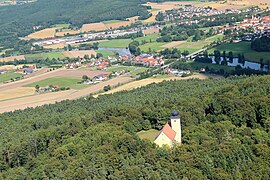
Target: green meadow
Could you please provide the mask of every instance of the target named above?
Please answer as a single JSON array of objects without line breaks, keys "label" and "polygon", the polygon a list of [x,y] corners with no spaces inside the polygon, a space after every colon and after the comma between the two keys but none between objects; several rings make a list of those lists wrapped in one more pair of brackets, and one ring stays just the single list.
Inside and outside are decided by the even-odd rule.
[{"label": "green meadow", "polygon": [[231,50],[236,58],[238,54],[244,54],[246,60],[256,62],[260,62],[260,59],[263,59],[265,64],[268,61],[270,61],[270,52],[258,52],[251,49],[251,43],[249,42],[241,42],[237,43],[233,43],[223,44],[214,48],[209,51],[209,53],[213,53],[215,51],[213,50],[218,50],[222,52],[225,51],[228,53],[228,51],[229,53]]},{"label": "green meadow", "polygon": [[40,87],[44,87],[52,85],[55,86],[66,87],[70,87],[75,85],[82,81],[82,79],[80,78],[61,77],[54,77],[50,78],[43,80],[30,84],[26,85],[26,87],[36,87],[34,86],[39,85]]}]

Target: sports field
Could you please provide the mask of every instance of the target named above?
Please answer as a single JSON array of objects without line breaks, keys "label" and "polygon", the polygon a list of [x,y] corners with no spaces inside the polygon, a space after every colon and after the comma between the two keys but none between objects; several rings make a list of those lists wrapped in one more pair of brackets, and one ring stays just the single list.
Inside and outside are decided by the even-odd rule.
[{"label": "sports field", "polygon": [[270,52],[258,52],[251,49],[251,43],[249,42],[241,42],[237,43],[233,43],[223,44],[214,48],[209,51],[209,53],[213,53],[215,51],[213,50],[218,50],[222,52],[225,51],[228,53],[228,51],[229,53],[231,50],[236,58],[239,53],[241,54],[243,53],[245,57],[245,59],[251,61],[256,62],[260,62],[260,59],[263,59],[265,63],[268,61],[270,61]]}]

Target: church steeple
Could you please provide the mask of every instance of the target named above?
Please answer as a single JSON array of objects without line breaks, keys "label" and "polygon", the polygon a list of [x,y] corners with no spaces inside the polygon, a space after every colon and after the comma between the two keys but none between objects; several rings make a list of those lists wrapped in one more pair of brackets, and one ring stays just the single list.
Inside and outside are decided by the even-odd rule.
[{"label": "church steeple", "polygon": [[179,113],[175,110],[173,110],[171,114],[171,119],[170,117],[171,125],[172,129],[176,132],[176,135],[174,139],[175,141],[181,144],[182,141],[181,136],[182,136],[181,131],[181,124],[180,117]]}]

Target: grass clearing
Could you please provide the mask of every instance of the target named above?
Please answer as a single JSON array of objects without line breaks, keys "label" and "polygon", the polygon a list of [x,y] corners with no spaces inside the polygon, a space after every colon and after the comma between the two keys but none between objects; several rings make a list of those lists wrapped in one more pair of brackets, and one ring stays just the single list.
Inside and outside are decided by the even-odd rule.
[{"label": "grass clearing", "polygon": [[140,138],[141,139],[146,139],[152,141],[150,142],[154,142],[155,139],[159,131],[154,129],[149,129],[151,130],[145,131],[144,130],[137,133],[137,134]]},{"label": "grass clearing", "polygon": [[240,42],[238,43],[233,43],[223,44],[214,48],[209,51],[209,53],[213,53],[215,51],[213,50],[218,50],[222,52],[225,51],[228,53],[228,52],[232,51],[235,57],[240,53],[241,54],[243,53],[245,57],[246,60],[256,62],[260,62],[261,57],[263,59],[265,63],[268,61],[270,61],[270,52],[258,52],[254,50],[251,49],[251,43],[249,42]]},{"label": "grass clearing", "polygon": [[34,86],[39,85],[41,87],[45,87],[51,85],[63,87],[74,87],[74,85],[76,85],[83,80],[80,78],[61,77],[57,76],[59,77],[54,77],[43,80],[30,84],[26,85],[26,87],[36,87]]},{"label": "grass clearing", "polygon": [[69,28],[70,24],[56,24],[51,27],[58,28]]},{"label": "grass clearing", "polygon": [[8,72],[4,74],[0,74],[0,83],[2,83],[8,81],[12,79],[20,78],[24,75],[23,74],[12,72]]},{"label": "grass clearing", "polygon": [[116,39],[108,41],[100,42],[99,47],[108,48],[124,48],[128,47],[129,43],[133,41],[130,39]]}]

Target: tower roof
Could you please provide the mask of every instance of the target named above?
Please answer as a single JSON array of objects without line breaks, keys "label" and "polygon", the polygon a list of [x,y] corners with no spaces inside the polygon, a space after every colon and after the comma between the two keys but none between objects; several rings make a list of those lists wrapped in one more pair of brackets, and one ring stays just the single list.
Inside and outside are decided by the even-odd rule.
[{"label": "tower roof", "polygon": [[180,118],[180,114],[177,112],[179,111],[173,110],[171,114],[171,118]]}]

